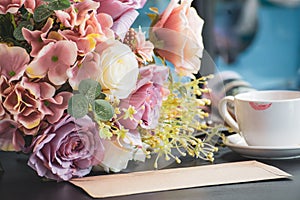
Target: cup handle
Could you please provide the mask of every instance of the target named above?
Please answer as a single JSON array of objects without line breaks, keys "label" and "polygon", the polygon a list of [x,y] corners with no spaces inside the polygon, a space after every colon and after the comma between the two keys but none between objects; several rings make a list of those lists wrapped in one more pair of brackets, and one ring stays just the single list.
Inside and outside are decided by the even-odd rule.
[{"label": "cup handle", "polygon": [[236,122],[228,111],[227,103],[232,103],[234,106],[234,97],[232,96],[225,96],[219,103],[219,112],[221,116],[225,121],[235,132],[240,133],[239,127],[237,122]]}]

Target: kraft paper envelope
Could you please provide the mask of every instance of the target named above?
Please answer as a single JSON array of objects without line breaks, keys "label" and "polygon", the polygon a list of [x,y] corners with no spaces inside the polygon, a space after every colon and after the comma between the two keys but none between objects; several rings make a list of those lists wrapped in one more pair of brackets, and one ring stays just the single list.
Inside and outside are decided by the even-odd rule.
[{"label": "kraft paper envelope", "polygon": [[204,186],[208,186],[226,184],[247,182],[264,180],[286,178],[291,177],[291,175],[275,167],[255,161],[245,161],[243,162],[239,162],[219,164],[201,166],[158,170],[138,172],[134,172],[125,174],[119,174],[103,175],[88,177],[73,179],[70,182],[83,189],[90,195],[95,198],[100,198],[151,192],[188,188]]}]

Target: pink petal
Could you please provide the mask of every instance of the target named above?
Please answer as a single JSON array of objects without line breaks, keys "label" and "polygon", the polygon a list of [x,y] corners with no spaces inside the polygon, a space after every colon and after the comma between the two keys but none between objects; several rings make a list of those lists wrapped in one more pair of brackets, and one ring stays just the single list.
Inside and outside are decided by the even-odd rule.
[{"label": "pink petal", "polygon": [[43,117],[42,113],[33,108],[31,108],[27,107],[22,113],[20,113],[16,116],[16,120],[21,124],[27,129],[32,129],[38,127],[40,124],[41,120]]},{"label": "pink petal", "polygon": [[24,49],[20,47],[13,46],[15,47],[9,47],[5,44],[0,44],[0,59],[0,70],[1,74],[3,74],[10,81],[17,80],[21,77],[22,77],[25,71],[27,65],[30,59],[30,58],[25,49]]},{"label": "pink petal", "polygon": [[69,78],[69,82],[71,86],[73,89],[77,89],[80,82],[81,81],[85,79],[89,79],[97,80],[99,76],[100,70],[102,68],[99,68],[100,56],[98,53],[94,52],[92,53],[88,53],[85,57],[83,62],[80,67],[76,65],[71,69],[70,69],[68,74]]},{"label": "pink petal", "polygon": [[62,92],[58,94],[53,98],[43,101],[47,103],[43,103],[41,109],[42,110],[43,110],[46,115],[45,117],[49,123],[50,122],[52,124],[57,122],[62,116],[68,105],[68,102],[72,94],[68,92]]},{"label": "pink petal", "polygon": [[15,90],[15,91],[10,93],[5,99],[3,103],[4,108],[9,112],[14,115],[15,113],[16,115],[19,111],[19,108],[18,110],[20,103],[21,105],[21,95],[19,91]]},{"label": "pink petal", "polygon": [[53,40],[47,39],[46,38],[47,35],[50,30],[51,29],[54,22],[52,18],[48,18],[46,23],[40,32],[39,30],[31,31],[25,28],[22,29],[22,33],[26,41],[31,45],[32,49],[30,55],[34,57],[36,57],[41,49],[47,44],[52,41],[53,43]]},{"label": "pink petal", "polygon": [[117,35],[120,36],[123,41],[124,36],[125,38],[126,33],[129,29],[139,14],[137,11],[132,9],[127,12],[123,14],[121,18],[114,21],[114,26],[113,24],[112,30],[114,30]]},{"label": "pink petal", "polygon": [[0,121],[0,149],[6,151],[20,151],[24,145],[25,143],[23,138],[17,130],[19,126],[15,121],[7,119]]},{"label": "pink petal", "polygon": [[51,42],[42,48],[39,52],[37,57],[30,63],[26,69],[26,71],[27,75],[31,78],[41,78],[45,77],[47,73],[49,68],[49,63],[51,66],[52,61],[51,60],[51,56],[46,56],[48,53],[49,52],[54,49],[54,47],[55,43]]},{"label": "pink petal", "polygon": [[97,17],[96,15],[98,21],[101,25],[101,27],[109,28],[113,26],[113,20],[111,16],[107,14],[103,13],[99,13],[98,15],[97,13]]},{"label": "pink petal", "polygon": [[62,40],[55,43],[50,43],[44,47],[39,53],[37,57],[33,60],[27,68],[26,71],[29,77],[34,78],[41,78],[45,77],[48,72],[48,77],[51,82],[56,85],[60,85],[64,84],[67,79],[67,70],[75,63],[77,56],[77,48],[76,43],[70,41]]},{"label": "pink petal", "polygon": [[34,95],[36,99],[42,99],[49,98],[53,97],[55,93],[55,89],[53,86],[46,82],[31,82],[29,81],[25,78],[24,77],[21,83],[23,87],[29,89],[33,95]]},{"label": "pink petal", "polygon": [[59,62],[64,64],[67,65],[71,65],[75,63],[77,56],[77,47],[75,42],[63,40],[64,41],[58,41],[55,45],[55,49],[53,49],[53,53],[56,54],[58,54],[59,60]]}]

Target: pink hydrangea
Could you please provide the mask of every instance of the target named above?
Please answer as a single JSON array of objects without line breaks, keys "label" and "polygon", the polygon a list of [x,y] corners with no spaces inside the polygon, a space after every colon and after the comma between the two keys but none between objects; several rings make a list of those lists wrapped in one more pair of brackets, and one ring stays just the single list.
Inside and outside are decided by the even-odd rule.
[{"label": "pink hydrangea", "polygon": [[40,106],[40,101],[34,97],[34,95],[30,93],[30,90],[27,90],[19,81],[18,83],[9,87],[4,94],[5,95],[5,99],[3,103],[3,107],[8,111],[11,116],[13,116],[13,119],[26,129],[30,130],[32,130],[25,133],[27,134],[36,134],[36,128],[38,128],[43,118],[43,113],[41,113],[38,109]]},{"label": "pink hydrangea", "polygon": [[81,81],[85,79],[90,79],[97,80],[99,77],[101,68],[99,67],[100,61],[100,56],[98,53],[94,52],[89,52],[84,58],[84,59],[80,65],[76,65],[70,69],[68,70],[69,82],[69,83],[74,90],[78,89],[78,86]]},{"label": "pink hydrangea", "polygon": [[67,70],[76,62],[77,58],[77,47],[74,42],[65,40],[61,40],[56,42],[57,43],[52,42],[43,47],[38,54],[34,59],[28,66],[26,70],[27,75],[31,78],[43,78],[47,75],[50,82],[56,85],[62,85],[68,80],[67,74]]},{"label": "pink hydrangea", "polygon": [[58,31],[62,37],[75,42],[77,45],[78,51],[80,55],[85,55],[88,53],[93,51],[97,44],[106,40],[114,37],[114,33],[111,29],[113,22],[112,17],[104,13],[97,14],[95,10],[99,7],[99,3],[89,0],[76,3],[71,5],[71,7],[65,10],[60,10],[55,12],[58,19],[67,29]]},{"label": "pink hydrangea", "polygon": [[70,28],[73,30],[77,26],[79,26],[86,21],[86,18],[89,14],[89,12],[93,12],[94,11],[98,8],[100,4],[97,2],[90,0],[86,0],[84,1],[72,4],[71,5],[70,7],[65,10],[56,10],[55,13],[58,18],[62,23],[65,27]]},{"label": "pink hydrangea", "polygon": [[28,29],[24,28],[22,29],[22,33],[25,39],[30,45],[32,49],[30,53],[30,54],[32,57],[36,57],[42,48],[46,45],[51,42],[55,42],[57,40],[47,38],[47,36],[52,27],[54,22],[52,18],[48,18],[47,21],[41,30],[37,30],[31,31]]},{"label": "pink hydrangea", "polygon": [[69,98],[71,97],[71,93],[67,92],[61,92],[55,95],[55,88],[47,82],[31,82],[25,77],[23,77],[20,82],[13,83],[9,83],[4,80],[0,83],[1,91],[1,97],[4,99],[2,105],[6,112],[5,115],[9,115],[11,119],[15,120],[19,124],[18,128],[26,135],[36,135],[39,129],[44,126],[44,123],[53,123],[59,120],[67,107]]},{"label": "pink hydrangea", "polygon": [[68,102],[70,98],[72,95],[72,93],[65,91],[60,92],[56,94],[56,90],[53,86],[46,82],[33,82],[23,81],[22,83],[24,87],[29,89],[28,90],[33,94],[34,94],[35,98],[40,100],[41,103],[38,109],[42,112],[44,117],[43,120],[45,120],[49,123],[52,124],[58,121],[64,113],[66,108],[67,108]]},{"label": "pink hydrangea", "polygon": [[22,77],[28,64],[30,60],[30,58],[25,49],[18,47],[12,46],[14,47],[9,47],[5,44],[0,44],[0,74],[4,76],[10,81],[12,81],[17,80]]},{"label": "pink hydrangea", "polygon": [[0,121],[4,119],[11,119],[11,117],[7,111],[4,107],[3,104],[3,99],[5,98],[5,94],[7,89],[10,90],[10,85],[12,84],[8,82],[6,77],[2,75],[0,75]]},{"label": "pink hydrangea", "polygon": [[19,124],[13,120],[7,119],[3,119],[5,120],[0,120],[0,150],[9,151],[20,151],[24,149],[25,143],[24,139],[22,135],[22,134],[18,128],[19,128]]},{"label": "pink hydrangea", "polygon": [[0,14],[12,13],[16,13],[22,6],[24,4],[25,0],[1,0],[0,3]]}]

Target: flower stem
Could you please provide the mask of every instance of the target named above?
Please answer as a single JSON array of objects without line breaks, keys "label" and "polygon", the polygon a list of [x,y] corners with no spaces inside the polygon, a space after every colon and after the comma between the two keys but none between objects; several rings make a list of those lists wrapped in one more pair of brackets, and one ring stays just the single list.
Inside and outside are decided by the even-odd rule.
[{"label": "flower stem", "polygon": [[13,24],[14,28],[15,30],[17,26],[15,22],[15,18],[13,14],[9,15],[11,16],[11,23]]}]

